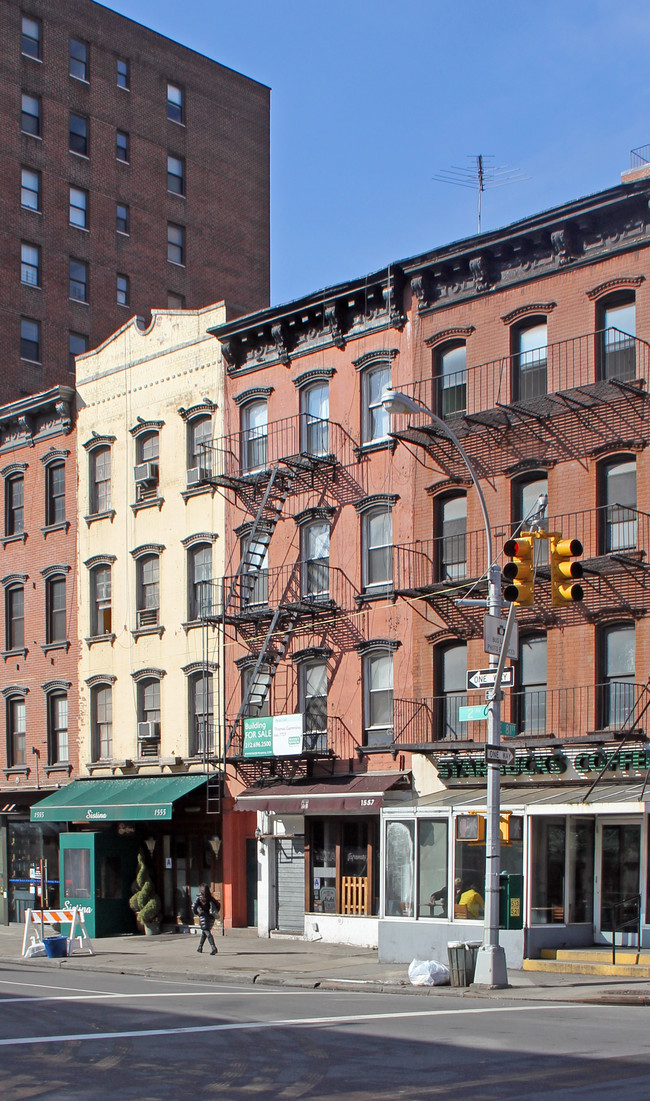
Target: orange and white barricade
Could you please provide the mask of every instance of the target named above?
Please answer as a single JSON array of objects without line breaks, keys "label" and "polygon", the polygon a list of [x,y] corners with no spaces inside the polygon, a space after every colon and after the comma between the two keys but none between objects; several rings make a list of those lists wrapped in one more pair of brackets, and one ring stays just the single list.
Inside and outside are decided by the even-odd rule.
[{"label": "orange and white barricade", "polygon": [[90,954],[94,954],[92,942],[87,933],[83,911],[76,907],[54,910],[27,909],[25,913],[25,925],[22,949],[23,958],[28,954],[30,947],[42,944],[44,939],[44,926],[51,925],[70,924],[69,941],[69,954],[72,955],[75,950],[86,951]]}]

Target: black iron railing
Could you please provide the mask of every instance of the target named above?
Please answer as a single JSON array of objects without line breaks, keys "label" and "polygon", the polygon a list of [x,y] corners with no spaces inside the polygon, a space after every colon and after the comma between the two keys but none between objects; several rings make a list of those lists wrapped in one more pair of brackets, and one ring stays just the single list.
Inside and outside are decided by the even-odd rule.
[{"label": "black iron railing", "polygon": [[224,599],[228,598],[227,619],[258,618],[272,614],[279,605],[300,614],[321,616],[329,611],[354,609],[357,589],[340,568],[329,566],[328,560],[318,559],[243,572],[236,576],[227,576],[212,583],[210,596],[205,602],[207,618],[222,615]]},{"label": "black iron railing", "polygon": [[311,469],[336,463],[348,466],[354,461],[357,444],[340,424],[327,420],[319,420],[307,414],[300,414],[260,426],[251,427],[215,440],[207,450],[206,466],[212,479],[224,478],[236,480],[261,474],[278,462],[285,462],[289,467]]},{"label": "black iron railing", "polygon": [[[354,756],[359,743],[343,720],[337,716],[326,716],[324,729],[322,721],[313,725],[306,721],[301,756],[332,757],[348,760]],[[244,727],[245,719],[242,719],[232,739],[228,753],[229,758],[244,758]],[[226,727],[231,728],[235,720],[233,715],[231,719],[226,718]]]}]

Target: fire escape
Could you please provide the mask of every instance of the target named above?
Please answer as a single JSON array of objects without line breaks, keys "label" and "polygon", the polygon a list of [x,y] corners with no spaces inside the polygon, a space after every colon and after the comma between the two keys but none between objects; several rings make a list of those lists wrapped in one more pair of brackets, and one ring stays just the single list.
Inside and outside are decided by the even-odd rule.
[{"label": "fire escape", "polygon": [[[480,477],[489,481],[514,469],[534,470],[572,459],[582,464],[615,448],[637,450],[650,440],[649,398],[650,344],[610,329],[548,346],[537,357],[527,379],[517,355],[445,376],[441,375],[401,388],[447,421],[461,441]],[[549,517],[542,525],[580,540],[584,546],[585,603],[552,607],[549,566],[546,548],[540,544],[535,565],[535,605],[518,609],[519,628],[546,628],[599,619],[613,608],[637,619],[647,606],[650,593],[650,516],[625,503],[616,503]],[[445,626],[440,633],[453,632],[461,641],[482,637],[482,609],[457,605],[457,598],[470,593],[477,597],[487,595],[484,531],[461,532],[394,548],[395,595],[419,599],[428,604]],[[408,447],[422,449],[447,477],[464,481],[467,469],[449,437],[423,413],[392,434]],[[438,732],[456,724],[444,718],[445,701],[422,701],[417,741],[450,736]],[[567,699],[554,703],[565,727],[578,728],[576,705]],[[493,529],[493,545],[498,548],[512,534],[509,524]],[[403,746],[413,740],[405,726],[396,722],[396,742]],[[475,698],[463,698],[463,703],[484,702],[479,692]],[[588,710],[597,712],[599,707],[590,700]],[[482,737],[479,723],[471,736]]]},{"label": "fire escape", "polygon": [[[240,532],[241,555],[235,572],[218,582],[204,620],[218,626],[223,640],[229,627],[247,649],[245,686],[237,712],[228,714],[222,663],[222,736],[223,768],[231,762],[248,784],[264,775],[296,775],[296,768],[305,770],[308,760],[333,757],[327,735],[312,739],[310,750],[305,749],[298,763],[293,759],[245,759],[244,754],[244,719],[262,714],[277,672],[298,632],[309,631],[354,608],[354,589],[340,570],[330,567],[328,558],[306,562],[299,561],[269,568],[268,556],[273,536],[288,499],[314,490],[319,498],[330,491],[342,468],[353,461],[355,444],[340,425],[303,414],[230,435],[213,443],[206,465],[206,481],[232,493],[251,518]],[[212,786],[221,783],[222,772],[213,777]]]}]

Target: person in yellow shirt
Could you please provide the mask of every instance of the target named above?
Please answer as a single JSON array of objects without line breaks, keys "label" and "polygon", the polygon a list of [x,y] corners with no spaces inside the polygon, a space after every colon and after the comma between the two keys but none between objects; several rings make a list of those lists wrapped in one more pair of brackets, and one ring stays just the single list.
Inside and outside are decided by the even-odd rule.
[{"label": "person in yellow shirt", "polygon": [[467,917],[475,919],[481,919],[484,915],[484,899],[472,884],[465,888],[458,899],[458,905],[467,907]]}]

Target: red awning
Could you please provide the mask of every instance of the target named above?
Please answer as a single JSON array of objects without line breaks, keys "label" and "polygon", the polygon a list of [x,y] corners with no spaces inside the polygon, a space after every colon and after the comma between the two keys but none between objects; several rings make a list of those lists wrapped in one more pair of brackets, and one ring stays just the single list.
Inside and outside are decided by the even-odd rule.
[{"label": "red awning", "polygon": [[316,814],[340,812],[377,814],[382,806],[384,793],[393,787],[410,788],[410,774],[392,772],[363,774],[355,777],[335,777],[319,783],[278,784],[262,788],[249,789],[236,797],[235,810],[299,814]]}]

